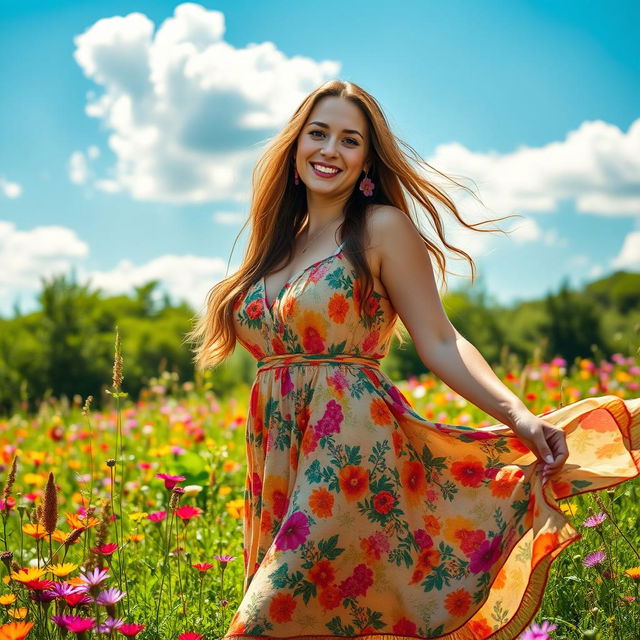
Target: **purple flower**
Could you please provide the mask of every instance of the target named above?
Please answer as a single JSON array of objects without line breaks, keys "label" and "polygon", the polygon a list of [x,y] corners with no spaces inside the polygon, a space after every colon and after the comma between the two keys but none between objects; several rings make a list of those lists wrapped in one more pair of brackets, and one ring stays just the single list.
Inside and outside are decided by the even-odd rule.
[{"label": "purple flower", "polygon": [[215,555],[214,558],[215,559],[219,562],[221,569],[225,569],[227,564],[235,559],[235,557],[227,554],[225,555]]},{"label": "purple flower", "polygon": [[330,435],[332,433],[340,433],[340,424],[343,419],[342,409],[339,403],[332,399],[327,403],[324,414],[318,421],[314,428],[318,438]]},{"label": "purple flower", "polygon": [[587,527],[596,527],[598,526],[607,519],[607,514],[601,512],[591,516],[585,520],[582,524],[582,526]]},{"label": "purple flower", "polygon": [[292,514],[282,525],[275,539],[275,545],[277,550],[295,549],[305,541],[310,532],[307,516],[303,513],[298,511]]},{"label": "purple flower", "polygon": [[114,604],[121,600],[124,597],[125,593],[116,588],[109,588],[98,595],[95,600],[99,604],[105,606]]},{"label": "purple flower", "polygon": [[108,569],[102,568],[95,568],[95,569],[86,573],[81,573],[80,576],[81,580],[86,584],[90,586],[96,586],[105,580],[108,576]]},{"label": "purple flower", "polygon": [[107,617],[105,621],[101,623],[97,629],[98,633],[104,634],[108,634],[116,630],[124,624],[124,620],[120,618],[115,619],[111,617]]},{"label": "purple flower", "polygon": [[519,636],[519,640],[548,640],[549,638],[548,632],[557,629],[556,625],[544,620],[541,625],[534,623]]},{"label": "purple flower", "polygon": [[489,539],[484,540],[470,556],[469,570],[473,573],[485,572],[490,570],[492,566],[499,558],[501,554],[500,545],[503,537],[499,535]]},{"label": "purple flower", "polygon": [[592,567],[601,563],[606,559],[606,553],[602,551],[598,551],[587,555],[583,560],[583,565],[588,567]]}]

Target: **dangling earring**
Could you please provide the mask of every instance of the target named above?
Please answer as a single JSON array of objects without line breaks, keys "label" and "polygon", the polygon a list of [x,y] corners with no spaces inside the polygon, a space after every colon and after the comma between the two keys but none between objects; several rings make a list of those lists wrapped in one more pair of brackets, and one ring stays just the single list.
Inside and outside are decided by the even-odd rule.
[{"label": "dangling earring", "polygon": [[297,169],[294,165],[294,183],[295,185],[299,185],[300,180],[299,179],[299,175],[297,171]]},{"label": "dangling earring", "polygon": [[365,173],[365,177],[360,181],[359,189],[363,192],[364,196],[373,196],[373,189],[375,188],[375,184],[368,176],[368,169]]}]

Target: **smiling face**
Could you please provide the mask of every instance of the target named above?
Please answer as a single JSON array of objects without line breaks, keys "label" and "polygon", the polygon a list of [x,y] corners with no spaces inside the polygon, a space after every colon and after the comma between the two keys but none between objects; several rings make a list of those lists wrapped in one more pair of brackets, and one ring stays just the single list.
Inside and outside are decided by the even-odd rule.
[{"label": "smiling face", "polygon": [[[361,172],[368,168],[367,160],[369,134],[366,120],[359,107],[348,100],[330,95],[320,100],[313,109],[298,138],[295,159],[295,164],[301,180],[315,195],[348,196],[361,176]],[[334,167],[332,172],[325,171]]]}]

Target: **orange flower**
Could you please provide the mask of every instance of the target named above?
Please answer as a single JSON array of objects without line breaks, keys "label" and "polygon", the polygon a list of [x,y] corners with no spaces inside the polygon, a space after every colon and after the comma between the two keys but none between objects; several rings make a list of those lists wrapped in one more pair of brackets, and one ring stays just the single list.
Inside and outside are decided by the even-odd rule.
[{"label": "orange flower", "polygon": [[585,429],[593,430],[597,432],[603,433],[611,431],[616,432],[618,431],[617,425],[612,416],[607,410],[600,408],[589,412],[589,413],[580,420],[580,426]]},{"label": "orange flower", "polygon": [[506,576],[505,565],[498,571],[498,572],[494,581],[491,586],[492,589],[501,589],[506,583]]},{"label": "orange flower", "polygon": [[27,583],[33,581],[38,580],[44,576],[47,571],[42,569],[36,568],[22,568],[17,571],[10,574],[12,579],[22,583]]},{"label": "orange flower", "polygon": [[347,465],[339,471],[339,485],[344,493],[347,501],[353,501],[362,497],[369,487],[369,480],[367,471],[363,467],[355,465]]},{"label": "orange flower", "polygon": [[34,622],[26,622],[13,622],[0,626],[0,640],[24,640],[33,626]]},{"label": "orange flower", "polygon": [[44,538],[47,534],[43,526],[40,524],[26,523],[28,524],[24,524],[22,528],[24,533],[26,533],[36,539]]},{"label": "orange flower", "polygon": [[475,634],[475,637],[482,638],[488,637],[492,630],[484,617],[481,617],[477,620],[473,620],[468,623],[469,631]]},{"label": "orange flower", "polygon": [[507,498],[511,496],[514,488],[518,483],[518,480],[524,475],[523,471],[518,467],[511,467],[507,466],[499,469],[489,486],[492,494],[499,498]]},{"label": "orange flower", "polygon": [[620,443],[616,442],[611,442],[603,445],[596,449],[595,454],[598,458],[613,458],[618,456],[624,448]]},{"label": "orange flower", "polygon": [[406,496],[410,504],[414,505],[420,501],[423,496],[426,483],[425,469],[419,460],[403,461],[401,472],[401,483],[406,492]]},{"label": "orange flower", "polygon": [[339,293],[334,293],[331,297],[328,304],[328,314],[332,321],[338,324],[342,324],[344,321],[349,308],[349,306],[344,295]]},{"label": "orange flower", "polygon": [[309,581],[318,585],[324,588],[330,585],[335,580],[335,571],[329,560],[321,560],[312,567],[309,572]]},{"label": "orange flower", "polygon": [[370,414],[374,424],[381,425],[388,425],[392,423],[393,419],[392,415],[387,406],[386,402],[380,398],[374,398],[370,405]]},{"label": "orange flower", "polygon": [[333,609],[340,605],[341,601],[340,591],[338,587],[334,585],[332,585],[322,590],[321,589],[318,598],[318,603],[326,610]]},{"label": "orange flower", "polygon": [[539,535],[534,541],[533,548],[532,567],[535,567],[542,558],[550,553],[559,545],[558,534],[557,532],[547,532]]},{"label": "orange flower", "polygon": [[296,602],[290,594],[279,593],[271,601],[269,609],[269,614],[272,620],[279,623],[282,622],[286,622],[290,621],[296,606]]},{"label": "orange flower", "polygon": [[403,445],[403,437],[401,433],[400,429],[395,429],[392,433],[392,439],[394,450],[395,456],[398,457],[402,451]]},{"label": "orange flower", "polygon": [[435,516],[431,515],[423,516],[423,521],[426,531],[431,535],[438,535],[440,531],[441,526],[439,520]]},{"label": "orange flower", "polygon": [[320,488],[313,490],[309,498],[309,505],[314,515],[323,518],[330,517],[332,514],[332,509],[334,502],[334,496],[325,488]]},{"label": "orange flower", "polygon": [[462,459],[455,462],[451,465],[451,472],[457,481],[464,486],[476,488],[480,486],[484,477],[484,466],[478,457],[471,455],[465,455]]},{"label": "orange flower", "polygon": [[444,606],[451,615],[456,616],[462,616],[466,614],[471,603],[471,597],[468,591],[462,588],[461,588],[447,595],[444,602]]},{"label": "orange flower", "polygon": [[263,509],[261,514],[260,525],[260,529],[262,533],[266,533],[270,532],[273,525],[272,520],[271,514],[267,509]]},{"label": "orange flower", "polygon": [[75,513],[65,513],[65,516],[69,525],[74,529],[87,528],[93,527],[97,525],[99,521],[97,518],[92,516],[88,518],[85,516],[81,517],[81,516]]}]

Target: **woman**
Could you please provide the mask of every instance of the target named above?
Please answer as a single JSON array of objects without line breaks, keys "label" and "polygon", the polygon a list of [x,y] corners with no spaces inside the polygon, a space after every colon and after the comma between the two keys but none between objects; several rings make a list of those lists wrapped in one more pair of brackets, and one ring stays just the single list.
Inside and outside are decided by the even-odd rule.
[{"label": "woman", "polygon": [[[485,232],[463,221],[452,201],[408,162],[375,99],[354,83],[331,81],[309,94],[257,164],[250,217],[252,231],[245,260],[237,272],[211,289],[207,311],[190,336],[198,342],[196,357],[199,367],[215,366],[232,352],[237,339],[259,361],[246,429],[247,469],[244,522],[244,596],[225,638],[381,638],[513,639],[530,623],[540,605],[551,562],[561,550],[580,537],[559,508],[556,499],[617,484],[639,474],[640,399],[626,402],[615,396],[588,398],[537,417],[499,380],[477,350],[454,329],[442,308],[430,259],[434,256],[444,277],[445,255],[409,218],[405,191],[421,205],[444,246],[472,261],[466,252],[447,243],[435,203],[444,206],[467,228]],[[379,367],[399,319],[406,326],[425,365],[452,388],[500,422],[483,430],[432,422],[417,413]],[[571,455],[571,444],[589,436],[589,450]],[[595,454],[606,443],[607,458]]]}]

